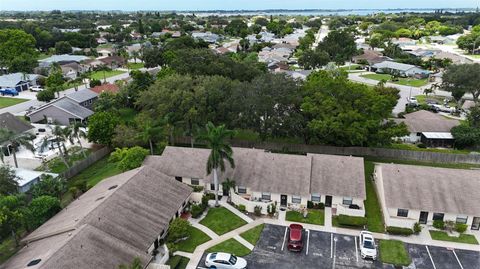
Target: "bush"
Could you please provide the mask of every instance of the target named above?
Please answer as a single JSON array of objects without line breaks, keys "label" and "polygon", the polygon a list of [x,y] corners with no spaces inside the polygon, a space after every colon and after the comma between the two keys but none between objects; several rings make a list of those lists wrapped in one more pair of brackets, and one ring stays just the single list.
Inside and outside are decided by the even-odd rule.
[{"label": "bush", "polygon": [[47,89],[42,91],[41,91],[37,93],[37,100],[40,101],[45,102],[49,102],[55,98],[55,92],[51,90]]},{"label": "bush", "polygon": [[455,226],[455,231],[459,232],[457,233],[462,233],[466,232],[466,231],[468,227],[468,225],[466,224],[456,223]]},{"label": "bush", "polygon": [[363,217],[350,216],[344,215],[340,215],[336,217],[339,225],[343,226],[358,227],[362,227],[366,225],[367,223],[367,218]]},{"label": "bush", "polygon": [[246,210],[246,206],[241,204],[242,205],[238,205],[238,210],[242,212],[245,212]]},{"label": "bush", "polygon": [[322,210],[325,209],[325,204],[323,203],[318,203],[317,205],[318,209]]},{"label": "bush", "polygon": [[444,221],[440,220],[434,220],[433,222],[433,226],[434,228],[442,230],[445,229],[445,225]]},{"label": "bush", "polygon": [[202,202],[200,203],[206,207],[208,206],[208,202],[209,200],[213,200],[215,199],[215,195],[212,193],[207,193],[202,196]]},{"label": "bush", "polygon": [[420,224],[421,223],[416,222],[414,225],[414,228],[413,229],[415,234],[419,234],[421,232],[422,228]]},{"label": "bush", "polygon": [[123,149],[118,148],[112,153],[109,159],[110,162],[115,162],[118,168],[124,171],[130,170],[135,168],[140,167],[147,155],[149,155],[149,151],[139,146],[136,146],[131,148],[121,148]]},{"label": "bush", "polygon": [[276,206],[275,204],[271,204],[267,206],[267,213],[271,216],[273,216],[276,212]]},{"label": "bush", "polygon": [[315,203],[311,201],[307,201],[307,208],[310,209],[319,209],[323,210],[325,208],[324,203]]},{"label": "bush", "polygon": [[96,86],[100,86],[101,85],[101,81],[96,79],[91,79],[89,84],[90,88],[92,88]]},{"label": "bush", "polygon": [[200,217],[206,208],[203,204],[198,204],[200,205],[195,204],[191,206],[191,214],[193,218],[197,218]]},{"label": "bush", "polygon": [[422,143],[421,143],[416,146],[419,148],[427,148],[425,147],[427,146]]},{"label": "bush", "polygon": [[179,264],[180,264],[182,257],[177,255],[172,257],[171,257],[168,262],[168,266],[169,265],[171,269],[176,269]]},{"label": "bush", "polygon": [[193,192],[202,192],[204,189],[204,187],[202,186],[193,185],[189,185],[191,188],[192,186]]},{"label": "bush", "polygon": [[392,226],[388,226],[386,229],[389,234],[398,235],[404,235],[409,236],[407,235],[411,235],[415,232],[412,229],[399,227]]},{"label": "bush", "polygon": [[255,206],[254,209],[254,214],[257,216],[261,216],[262,207],[260,206]]},{"label": "bush", "polygon": [[307,201],[307,208],[309,209],[313,209],[314,205],[315,204],[311,201]]},{"label": "bush", "polygon": [[178,241],[178,240],[189,236],[189,230],[190,224],[188,221],[181,218],[175,218],[170,224],[168,231],[168,235],[167,240],[170,242],[174,242]]}]

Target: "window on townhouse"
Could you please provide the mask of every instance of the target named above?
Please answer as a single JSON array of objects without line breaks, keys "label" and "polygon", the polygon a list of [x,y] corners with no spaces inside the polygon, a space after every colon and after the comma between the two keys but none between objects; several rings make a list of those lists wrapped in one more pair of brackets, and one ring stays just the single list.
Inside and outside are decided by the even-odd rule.
[{"label": "window on townhouse", "polygon": [[180,177],[176,176],[175,179],[180,182],[182,182],[182,177]]},{"label": "window on townhouse", "polygon": [[466,224],[468,219],[468,216],[462,215],[458,215],[456,219],[456,223],[461,224]]},{"label": "window on townhouse", "polygon": [[271,199],[271,193],[262,193],[262,200],[266,200],[270,201]]},{"label": "window on townhouse", "polygon": [[317,193],[316,194],[312,194],[311,197],[311,201],[314,202],[320,202],[321,200],[321,195]]},{"label": "window on townhouse", "polygon": [[345,205],[351,205],[353,203],[353,199],[350,197],[344,197],[343,200],[342,204]]},{"label": "window on townhouse", "polygon": [[191,185],[199,185],[199,179],[195,178],[192,178],[191,181]]},{"label": "window on townhouse", "polygon": [[237,192],[240,194],[246,194],[247,192],[247,191],[246,187],[240,187],[240,186],[237,188]]},{"label": "window on townhouse", "polygon": [[434,213],[433,215],[433,219],[434,221],[437,220],[443,221],[444,219],[444,213]]},{"label": "window on townhouse", "polygon": [[215,184],[211,183],[210,185],[210,189],[213,191],[215,191]]},{"label": "window on townhouse", "polygon": [[397,216],[400,217],[408,217],[408,210],[406,209],[398,209],[397,212]]},{"label": "window on townhouse", "polygon": [[301,203],[301,197],[299,196],[292,196],[292,203],[299,204]]}]

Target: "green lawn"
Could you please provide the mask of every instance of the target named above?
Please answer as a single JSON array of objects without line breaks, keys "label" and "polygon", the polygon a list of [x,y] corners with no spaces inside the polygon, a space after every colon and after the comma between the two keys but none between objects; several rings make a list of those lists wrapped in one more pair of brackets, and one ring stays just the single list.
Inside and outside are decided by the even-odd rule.
[{"label": "green lawn", "polygon": [[45,53],[41,53],[39,54],[37,59],[40,60],[46,59],[47,58],[51,56],[51,55]]},{"label": "green lawn", "polygon": [[479,244],[477,240],[474,235],[466,234],[462,234],[458,237],[449,236],[446,232],[442,231],[439,231],[429,230],[430,235],[434,241],[435,240],[446,241],[459,243],[472,244],[478,245]]},{"label": "green lawn", "polygon": [[127,124],[129,123],[133,123],[135,118],[138,113],[135,109],[129,108],[121,108],[119,109],[118,110],[119,116],[122,122]]},{"label": "green lawn", "polygon": [[140,63],[141,62],[137,63],[129,63],[127,64],[127,68],[133,70],[137,70],[143,68],[144,68],[144,63]]},{"label": "green lawn", "polygon": [[[168,261],[166,264],[170,266],[171,269],[185,269],[187,266],[190,260],[188,258],[181,256],[172,256]],[[174,267],[172,266],[174,265],[173,263],[175,259],[179,259],[179,263]]]},{"label": "green lawn", "polygon": [[365,208],[367,220],[367,227],[369,231],[374,232],[383,233],[385,230],[381,208],[376,191],[373,181],[371,180],[374,169],[374,163],[368,161],[364,161],[365,176],[366,186],[366,192],[367,198],[365,201]]},{"label": "green lawn", "polygon": [[402,78],[398,78],[398,81],[392,82],[391,80],[392,76],[388,74],[368,74],[364,75],[361,75],[361,77],[378,81],[385,80],[392,83],[400,85],[416,87],[420,87],[424,86],[428,84],[428,80],[427,78],[423,79],[416,79]]},{"label": "green lawn", "polygon": [[6,97],[0,97],[0,109],[3,108],[11,106],[28,101],[30,100],[26,99],[16,98]]},{"label": "green lawn", "polygon": [[[65,164],[60,157],[55,157],[46,163],[36,169],[36,170],[40,171],[44,171],[54,173],[62,173],[69,169],[68,168]],[[67,163],[71,166],[75,164],[75,163],[84,159],[86,159],[85,158],[79,147],[75,147],[68,150],[69,154],[67,159]],[[82,149],[85,151],[87,157],[90,153],[90,149]]]},{"label": "green lawn", "polygon": [[91,79],[102,80],[105,78],[107,78],[119,75],[125,73],[125,71],[116,70],[113,70],[109,71],[97,71],[93,72],[90,76]]},{"label": "green lawn", "polygon": [[380,256],[380,262],[396,265],[400,265],[407,266],[412,262],[407,251],[405,248],[404,243],[398,240],[380,240],[379,246]]},{"label": "green lawn", "polygon": [[218,252],[223,252],[233,254],[236,256],[240,256],[240,257],[248,255],[252,251],[246,247],[236,240],[232,238],[230,239],[225,241],[206,250],[207,253]]},{"label": "green lawn", "polygon": [[[439,96],[430,94],[429,96],[423,95],[416,95],[415,97],[417,100],[419,104],[426,104],[426,101],[429,100],[435,100],[441,104],[443,104],[445,97],[443,96]],[[456,100],[452,98],[450,102],[447,104],[450,106],[455,106],[458,104],[454,101]]]},{"label": "green lawn", "polygon": [[308,212],[307,218],[304,218],[302,213],[295,211],[287,211],[286,214],[286,219],[287,221],[296,222],[306,223],[320,225],[324,225],[324,210],[309,209]]},{"label": "green lawn", "polygon": [[175,244],[177,245],[179,251],[190,252],[188,253],[193,253],[197,246],[198,246],[210,240],[211,240],[211,238],[200,230],[191,226],[189,228],[189,233],[190,235],[187,240],[181,241]]},{"label": "green lawn", "polygon": [[241,237],[253,245],[256,245],[265,226],[266,225],[262,224],[240,234]]},{"label": "green lawn", "polygon": [[227,209],[223,207],[219,207],[217,208],[210,208],[205,218],[200,221],[200,225],[201,224],[209,228],[214,232],[219,235],[221,235],[238,228],[246,224],[246,222],[242,219]]}]

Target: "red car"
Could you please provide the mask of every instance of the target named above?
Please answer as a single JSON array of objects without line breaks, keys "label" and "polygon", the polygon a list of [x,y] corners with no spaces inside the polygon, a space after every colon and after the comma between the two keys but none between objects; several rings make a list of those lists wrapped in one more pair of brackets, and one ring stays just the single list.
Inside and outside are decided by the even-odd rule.
[{"label": "red car", "polygon": [[288,250],[296,252],[298,252],[302,251],[303,247],[303,226],[298,224],[291,224],[290,226],[289,233],[288,246]]}]

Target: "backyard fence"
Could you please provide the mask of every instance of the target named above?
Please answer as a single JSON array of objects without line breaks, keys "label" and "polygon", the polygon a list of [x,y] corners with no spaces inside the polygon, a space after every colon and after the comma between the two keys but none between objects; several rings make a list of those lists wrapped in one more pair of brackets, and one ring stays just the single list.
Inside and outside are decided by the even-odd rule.
[{"label": "backyard fence", "polygon": [[63,178],[69,179],[75,176],[92,165],[93,164],[107,155],[113,151],[108,147],[104,147],[94,152],[93,152],[87,156],[87,158],[74,164],[74,165],[67,170],[60,174]]},{"label": "backyard fence", "polygon": [[[267,142],[261,142],[232,139],[230,144],[235,147],[264,149],[272,152],[295,153],[303,154],[310,153],[341,155],[364,156],[403,160],[408,160],[437,163],[455,163],[476,164],[480,164],[480,154],[462,154],[446,153],[423,151],[406,150],[382,148],[354,147],[341,147],[318,145],[294,144]],[[175,144],[181,144],[190,145],[190,137],[179,137],[175,139]],[[196,144],[202,146],[202,142]]]}]

